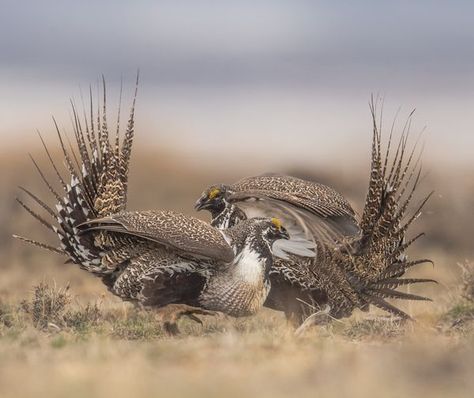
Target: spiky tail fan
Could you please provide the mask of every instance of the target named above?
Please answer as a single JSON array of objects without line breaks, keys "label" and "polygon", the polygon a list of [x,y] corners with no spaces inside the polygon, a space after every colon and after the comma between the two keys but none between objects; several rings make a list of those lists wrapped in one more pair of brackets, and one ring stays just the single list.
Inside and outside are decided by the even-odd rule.
[{"label": "spiky tail fan", "polygon": [[14,235],[19,239],[48,250],[68,256],[69,260],[79,265],[90,272],[102,275],[112,273],[115,269],[107,267],[107,261],[102,261],[106,253],[100,241],[102,236],[80,235],[77,227],[88,220],[106,216],[126,209],[129,164],[134,133],[134,117],[138,80],[138,73],[135,92],[125,133],[123,139],[120,138],[120,103],[118,112],[114,143],[111,142],[106,114],[106,93],[105,82],[103,78],[103,103],[97,102],[97,109],[94,110],[92,90],[90,90],[90,109],[84,112],[82,118],[78,113],[76,107],[72,101],[72,118],[76,149],[68,142],[68,148],[55,120],[54,122],[69,178],[70,184],[64,179],[41,135],[40,138],[50,164],[64,192],[60,194],[48,180],[36,161],[30,157],[40,177],[56,200],[56,204],[54,209],[28,190],[24,188],[19,187],[55,221],[47,220],[33,210],[21,200],[17,199],[22,207],[48,229],[57,234],[61,245],[56,248],[34,240]]},{"label": "spiky tail fan", "polygon": [[409,260],[405,252],[414,242],[425,234],[420,234],[409,240],[404,239],[408,229],[419,216],[423,207],[429,199],[432,193],[426,196],[411,215],[407,215],[408,208],[420,181],[421,171],[420,159],[422,150],[417,152],[417,142],[410,151],[407,146],[413,111],[406,122],[399,142],[391,156],[392,137],[394,125],[392,126],[386,149],[382,155],[381,142],[381,121],[377,123],[377,111],[373,98],[370,104],[373,123],[372,160],[368,192],[360,226],[362,233],[361,238],[353,246],[353,255],[351,263],[351,274],[363,301],[403,318],[410,318],[407,314],[385,300],[387,299],[428,300],[428,298],[395,290],[400,286],[426,282],[436,282],[431,279],[402,278],[407,269],[420,264],[432,262],[428,259]]}]

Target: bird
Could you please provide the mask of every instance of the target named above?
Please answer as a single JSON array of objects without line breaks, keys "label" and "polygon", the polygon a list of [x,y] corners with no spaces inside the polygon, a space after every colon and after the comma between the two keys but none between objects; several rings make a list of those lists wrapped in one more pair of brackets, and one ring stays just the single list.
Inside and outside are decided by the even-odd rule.
[{"label": "bird", "polygon": [[[393,141],[393,129],[383,150],[382,145],[382,133],[378,123],[376,102],[373,98],[369,104],[373,123],[372,132],[371,165],[368,190],[362,216],[358,216],[345,198],[331,187],[289,176],[274,174],[245,178],[233,184],[215,184],[205,189],[195,205],[196,210],[208,210],[211,214],[211,225],[221,229],[230,228],[245,220],[270,213],[277,214],[289,230],[291,239],[274,246],[274,254],[279,254],[270,272],[271,288],[265,306],[285,313],[287,318],[298,327],[309,317],[324,308],[329,320],[349,317],[357,308],[367,312],[371,304],[402,319],[412,319],[407,313],[391,303],[386,299],[431,300],[427,297],[398,291],[398,286],[437,281],[426,278],[403,278],[405,271],[419,264],[432,263],[428,258],[409,260],[406,251],[424,232],[409,240],[405,238],[408,229],[419,216],[433,192],[425,196],[412,215],[406,215],[420,181],[421,173],[421,151],[417,152],[417,142],[409,150],[408,142],[411,114],[396,146]],[[316,255],[312,257],[302,257],[301,253],[307,248],[309,240],[313,242]]]},{"label": "bird", "polygon": [[169,210],[127,211],[128,174],[134,136],[135,110],[139,76],[124,135],[120,131],[120,104],[115,130],[115,137],[111,139],[106,110],[106,85],[103,79],[103,99],[95,104],[90,90],[90,109],[80,117],[74,102],[71,106],[76,149],[66,149],[65,138],[54,121],[59,143],[70,180],[63,177],[41,135],[41,141],[50,164],[64,192],[60,193],[49,181],[35,159],[31,158],[41,178],[56,201],[55,209],[26,188],[20,189],[51,217],[52,221],[46,219],[21,199],[17,199],[21,206],[59,239],[59,246],[55,247],[17,234],[15,238],[65,256],[67,260],[101,279],[110,292],[126,301],[130,301],[146,308],[156,309],[168,334],[179,333],[177,322],[183,315],[200,322],[198,315],[211,315],[222,313],[236,317],[254,315],[263,305],[270,289],[269,272],[273,264],[272,247],[276,241],[289,239],[289,234],[278,218],[261,217],[245,220],[226,230],[220,230],[199,219]]},{"label": "bird", "polygon": [[325,243],[334,242],[342,239],[346,236],[351,236],[360,232],[355,212],[346,198],[331,187],[318,183],[290,176],[275,174],[264,175],[245,178],[232,185],[219,184],[213,185],[205,190],[194,206],[196,210],[208,210],[211,214],[213,225],[221,229],[231,227],[240,221],[257,215],[262,216],[272,212],[285,220],[285,224],[291,231],[291,239],[287,242],[281,242],[278,248],[281,257],[285,258],[285,252],[293,254],[304,254],[306,249],[311,249],[315,247],[307,238],[320,243],[323,248]]}]

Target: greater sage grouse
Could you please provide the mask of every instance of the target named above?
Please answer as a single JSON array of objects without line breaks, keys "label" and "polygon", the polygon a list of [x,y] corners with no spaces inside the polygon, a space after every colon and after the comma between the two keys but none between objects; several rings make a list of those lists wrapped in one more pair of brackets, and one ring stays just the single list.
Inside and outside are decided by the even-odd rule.
[{"label": "greater sage grouse", "polygon": [[272,245],[276,240],[290,238],[278,219],[261,218],[249,219],[227,230],[219,230],[198,219],[170,211],[126,211],[129,163],[134,132],[134,115],[136,91],[123,140],[120,142],[118,120],[114,140],[110,142],[106,115],[105,83],[103,104],[96,111],[91,103],[90,115],[80,118],[73,105],[73,123],[77,151],[67,150],[62,135],[56,125],[57,133],[69,176],[69,184],[62,176],[42,138],[45,152],[65,193],[56,192],[34,159],[33,162],[40,176],[56,200],[55,210],[27,189],[21,189],[56,221],[57,226],[44,218],[19,199],[20,204],[48,229],[57,234],[61,246],[57,248],[26,238],[16,236],[25,241],[68,257],[68,261],[77,264],[83,269],[100,277],[111,292],[123,299],[158,308],[169,306],[162,312],[168,332],[177,332],[176,319],[185,314],[198,321],[194,314],[211,314],[216,311],[238,317],[254,314],[263,304],[270,289],[269,274],[273,262]]},{"label": "greater sage grouse", "polygon": [[[391,133],[384,155],[381,148],[381,133],[376,122],[376,108],[372,101],[371,110],[373,121],[372,161],[368,190],[363,214],[360,220],[344,197],[333,189],[321,184],[283,175],[268,175],[246,178],[231,185],[217,184],[205,190],[195,206],[197,210],[205,209],[211,212],[213,226],[226,229],[252,217],[276,214],[290,231],[291,240],[275,244],[274,252],[278,255],[270,272],[271,290],[264,306],[285,312],[289,320],[299,323],[316,310],[325,307],[330,317],[339,318],[350,316],[355,308],[367,310],[370,304],[403,318],[410,318],[407,314],[385,299],[430,300],[424,297],[395,290],[400,286],[435,281],[428,279],[402,278],[407,268],[431,261],[427,259],[409,260],[405,251],[421,234],[406,242],[405,237],[408,228],[417,217],[430,195],[424,198],[411,216],[405,217],[420,178],[420,156],[415,156],[416,144],[410,152],[407,147],[408,130],[404,131],[391,157]],[[309,250],[308,240],[314,241],[316,256],[304,258],[299,257]]]}]

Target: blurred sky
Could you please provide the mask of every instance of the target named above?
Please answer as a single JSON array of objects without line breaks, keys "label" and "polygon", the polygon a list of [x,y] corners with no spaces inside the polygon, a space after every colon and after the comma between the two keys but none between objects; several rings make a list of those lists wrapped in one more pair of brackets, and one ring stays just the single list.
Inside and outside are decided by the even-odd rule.
[{"label": "blurred sky", "polygon": [[36,140],[34,130],[51,131],[51,113],[68,127],[68,101],[71,96],[79,98],[79,88],[86,89],[103,72],[111,89],[110,100],[116,99],[121,75],[124,79],[127,95],[132,92],[135,70],[141,71],[137,116],[141,142],[177,148],[190,156],[204,156],[211,160],[229,156],[235,160],[250,161],[258,158],[276,161],[329,163],[335,160],[367,158],[370,135],[370,117],[367,104],[372,92],[385,96],[385,115],[389,124],[400,106],[400,122],[412,108],[417,107],[415,132],[426,126],[427,155],[441,165],[471,163],[474,150],[474,2],[470,1],[243,1],[50,1],[0,0],[0,135],[6,138],[0,152],[24,141]]}]

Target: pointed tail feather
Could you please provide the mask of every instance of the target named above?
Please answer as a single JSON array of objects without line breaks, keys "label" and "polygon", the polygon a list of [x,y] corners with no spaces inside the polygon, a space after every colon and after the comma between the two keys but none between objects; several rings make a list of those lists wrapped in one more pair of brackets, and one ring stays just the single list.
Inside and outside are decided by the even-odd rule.
[{"label": "pointed tail feather", "polygon": [[388,302],[382,298],[376,295],[372,295],[362,294],[362,296],[368,304],[372,304],[372,305],[400,318],[406,320],[411,320],[412,318],[406,313]]},{"label": "pointed tail feather", "polygon": [[[401,279],[407,269],[422,263],[432,262],[426,259],[408,261],[406,250],[424,234],[420,234],[406,241],[405,236],[413,222],[418,218],[431,195],[427,195],[413,213],[407,217],[407,213],[418,189],[421,173],[421,154],[418,150],[419,138],[413,147],[409,149],[409,138],[413,112],[408,117],[397,145],[393,144],[393,133],[395,122],[392,126],[384,154],[382,156],[382,140],[381,123],[377,123],[376,101],[372,98],[370,108],[373,121],[372,159],[368,190],[360,226],[362,235],[352,244],[353,248],[349,271],[356,287],[364,301],[405,319],[408,315],[384,300],[388,298],[411,300],[430,300],[424,297],[394,290],[401,286],[422,283],[436,282],[432,279],[416,278]],[[391,151],[395,152],[392,157]]]},{"label": "pointed tail feather", "polygon": [[31,157],[32,161],[42,180],[57,201],[53,207],[25,188],[19,188],[52,218],[52,222],[45,219],[22,200],[18,199],[19,204],[42,225],[57,235],[60,247],[56,248],[34,240],[16,235],[14,237],[23,241],[59,254],[67,255],[71,261],[91,272],[102,274],[114,271],[101,263],[106,249],[97,234],[80,234],[77,226],[99,216],[103,217],[126,209],[127,180],[134,130],[134,119],[137,88],[136,86],[128,124],[121,144],[120,139],[120,109],[118,115],[113,150],[110,140],[107,122],[105,79],[103,79],[103,102],[98,104],[98,111],[95,115],[91,93],[90,114],[89,119],[84,108],[84,122],[80,120],[75,104],[71,100],[72,112],[72,124],[75,144],[66,148],[65,136],[61,133],[57,122],[53,119],[68,178],[63,177],[40,133],[39,136],[49,162],[64,193],[59,193],[49,181],[37,162]]}]

